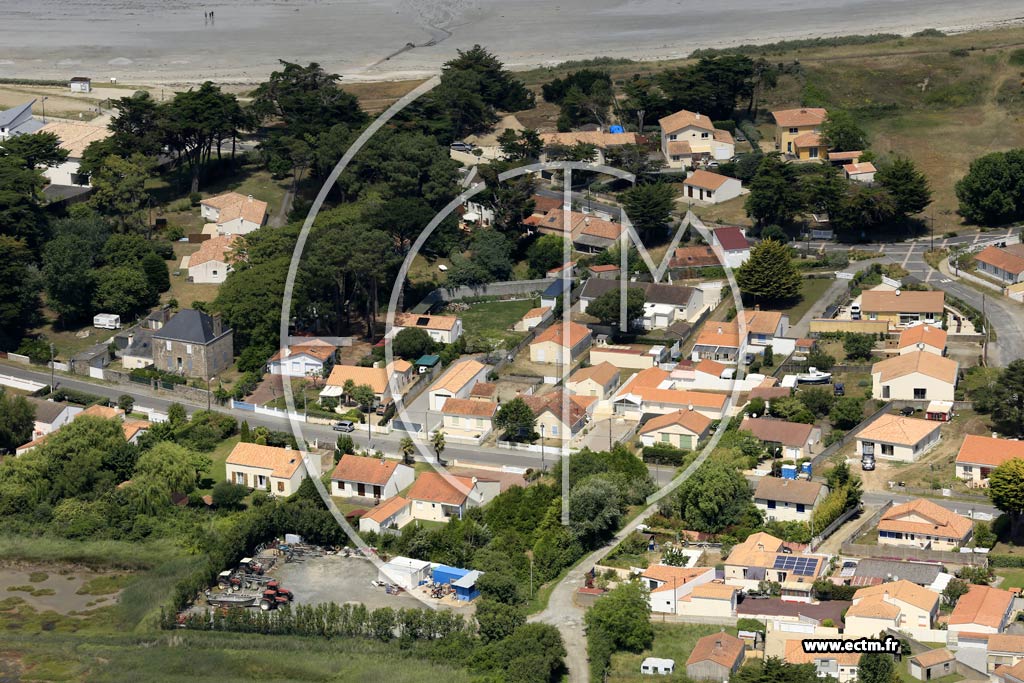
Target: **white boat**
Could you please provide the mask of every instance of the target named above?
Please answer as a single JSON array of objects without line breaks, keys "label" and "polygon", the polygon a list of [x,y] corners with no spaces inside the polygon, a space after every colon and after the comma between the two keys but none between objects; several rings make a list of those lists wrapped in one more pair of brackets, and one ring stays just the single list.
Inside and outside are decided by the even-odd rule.
[{"label": "white boat", "polygon": [[800,373],[796,375],[797,382],[805,384],[821,384],[828,383],[832,377],[831,373],[820,371],[815,367],[810,367],[806,373]]}]

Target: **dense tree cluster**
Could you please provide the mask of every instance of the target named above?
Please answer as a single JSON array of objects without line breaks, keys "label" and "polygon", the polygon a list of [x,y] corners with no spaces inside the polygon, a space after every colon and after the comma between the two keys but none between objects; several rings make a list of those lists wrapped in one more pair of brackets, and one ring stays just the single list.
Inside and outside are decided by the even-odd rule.
[{"label": "dense tree cluster", "polygon": [[955,186],[961,215],[970,222],[982,225],[996,225],[1019,220],[1024,216],[1024,149],[1014,149],[1004,152],[992,152],[976,159],[971,163],[967,173]]}]

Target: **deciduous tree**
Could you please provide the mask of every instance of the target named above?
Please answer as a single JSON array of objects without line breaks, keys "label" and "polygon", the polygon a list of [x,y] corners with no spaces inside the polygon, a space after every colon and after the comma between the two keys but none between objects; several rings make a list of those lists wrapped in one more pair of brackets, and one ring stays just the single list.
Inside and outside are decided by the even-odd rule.
[{"label": "deciduous tree", "polygon": [[536,417],[526,402],[518,397],[503,404],[496,413],[494,421],[496,427],[504,431],[504,438],[509,441],[518,442],[524,441],[531,442],[538,438],[535,431]]}]

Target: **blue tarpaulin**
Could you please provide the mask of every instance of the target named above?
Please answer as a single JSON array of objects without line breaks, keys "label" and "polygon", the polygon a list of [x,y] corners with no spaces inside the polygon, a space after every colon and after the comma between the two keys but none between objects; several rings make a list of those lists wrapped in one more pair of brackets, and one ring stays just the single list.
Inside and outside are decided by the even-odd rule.
[{"label": "blue tarpaulin", "polygon": [[610,125],[609,128],[609,132],[613,134],[620,134],[625,132],[623,126],[619,125]]}]

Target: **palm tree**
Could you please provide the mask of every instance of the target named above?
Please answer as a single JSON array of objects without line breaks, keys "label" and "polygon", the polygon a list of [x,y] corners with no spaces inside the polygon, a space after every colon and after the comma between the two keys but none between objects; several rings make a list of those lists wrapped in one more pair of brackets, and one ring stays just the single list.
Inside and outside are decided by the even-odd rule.
[{"label": "palm tree", "polygon": [[431,443],[436,455],[437,459],[440,464],[444,465],[446,463],[440,458],[446,446],[445,436],[443,430],[438,430],[433,433]]},{"label": "palm tree", "polygon": [[414,456],[416,449],[416,447],[411,437],[406,436],[401,439],[400,446],[400,451],[403,457],[403,462],[408,465],[412,465],[416,462]]}]

